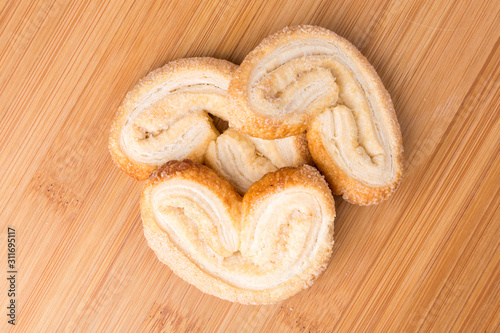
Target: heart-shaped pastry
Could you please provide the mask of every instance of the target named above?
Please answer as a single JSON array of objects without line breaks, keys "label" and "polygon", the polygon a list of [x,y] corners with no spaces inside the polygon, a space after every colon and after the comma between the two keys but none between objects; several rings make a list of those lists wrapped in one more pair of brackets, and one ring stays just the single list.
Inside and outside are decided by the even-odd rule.
[{"label": "heart-shaped pastry", "polygon": [[230,183],[208,167],[189,161],[171,161],[153,173],[149,180],[145,182],[141,198],[141,211],[146,239],[160,260],[169,266],[176,274],[202,291],[227,300],[243,303],[262,304],[275,302],[289,297],[310,285],[325,268],[328,262],[333,246],[333,224],[335,216],[334,200],[326,182],[316,169],[307,165],[294,168],[285,168],[269,173],[252,185],[242,199]]},{"label": "heart-shaped pastry", "polygon": [[342,194],[347,201],[358,204],[375,204],[386,198],[395,190],[402,176],[403,150],[401,134],[391,99],[374,69],[365,58],[351,43],[327,29],[311,26],[298,26],[286,28],[262,41],[255,49],[248,54],[231,79],[228,92],[235,105],[228,115],[231,126],[249,135],[267,139],[277,139],[307,131],[309,149],[315,163],[325,176],[335,194]]},{"label": "heart-shaped pastry", "polygon": [[112,126],[109,144],[109,149],[115,163],[124,171],[138,180],[144,180],[158,167],[170,160],[190,159],[202,163],[208,144],[220,134],[215,128],[209,113],[224,119],[230,107],[226,96],[230,78],[237,66],[227,61],[211,58],[188,58],[172,61],[163,67],[149,73],[128,93],[117,112]]}]

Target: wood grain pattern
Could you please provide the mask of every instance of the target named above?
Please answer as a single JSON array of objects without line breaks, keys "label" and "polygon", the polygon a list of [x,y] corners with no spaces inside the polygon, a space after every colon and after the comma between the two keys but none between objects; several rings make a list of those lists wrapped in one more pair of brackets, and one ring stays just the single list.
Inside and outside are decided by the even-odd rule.
[{"label": "wood grain pattern", "polygon": [[[0,1],[0,209],[2,266],[6,272],[7,226],[16,227],[18,247],[17,326],[8,326],[5,314],[0,317],[0,331],[44,332],[107,331],[123,332],[172,331],[216,332],[249,331],[347,332],[354,331],[449,331],[500,332],[500,1],[421,0],[283,1],[70,1],[60,0]],[[175,58],[190,56],[215,56],[238,63],[261,39],[285,26],[302,23],[322,25],[353,41],[374,65],[393,98],[404,138],[406,174],[398,192],[387,201],[376,207],[359,207],[337,200],[336,241],[329,268],[311,288],[283,302],[268,306],[242,306],[205,295],[178,278],[155,258],[143,237],[138,204],[141,185],[115,168],[106,147],[112,116],[127,91],[147,72]],[[8,302],[6,278],[0,281],[2,312]]]}]

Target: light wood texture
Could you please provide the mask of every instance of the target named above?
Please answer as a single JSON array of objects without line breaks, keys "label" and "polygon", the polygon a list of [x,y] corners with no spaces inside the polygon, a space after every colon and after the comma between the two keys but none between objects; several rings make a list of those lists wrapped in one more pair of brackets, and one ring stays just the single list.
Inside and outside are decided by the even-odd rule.
[{"label": "light wood texture", "polygon": [[[13,1],[0,1],[0,180],[1,266],[6,272],[7,226],[16,227],[18,247],[17,325],[14,329],[6,323],[7,279],[0,279],[0,332],[10,329],[26,332],[87,331],[132,332],[165,331],[223,332],[242,331],[262,332],[443,331],[500,332],[500,1],[491,0],[465,1],[361,0],[348,2],[316,0],[298,1],[65,1],[61,0]],[[302,23],[324,26],[351,40],[374,65],[392,96],[404,137],[406,174],[398,191],[387,201],[376,207],[357,207],[337,199],[336,241],[330,266],[312,287],[285,301],[269,306],[243,306],[205,295],[175,276],[149,249],[143,236],[138,203],[141,185],[116,168],[107,150],[108,133],[114,112],[128,90],[149,71],[181,56],[215,56],[238,63],[261,39],[287,25]]]}]

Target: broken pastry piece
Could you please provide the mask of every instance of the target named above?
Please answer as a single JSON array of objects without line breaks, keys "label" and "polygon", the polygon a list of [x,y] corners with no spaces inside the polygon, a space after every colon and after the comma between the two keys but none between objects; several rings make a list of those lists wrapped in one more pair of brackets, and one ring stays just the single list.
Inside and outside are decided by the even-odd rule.
[{"label": "broken pastry piece", "polygon": [[307,147],[307,141],[304,134],[281,139],[271,140],[265,140],[251,137],[229,128],[214,141],[209,144],[206,156],[205,163],[231,182],[236,188],[240,194],[246,193],[249,187],[267,173],[275,171],[282,167],[291,166],[299,166],[303,164],[311,164],[312,160]]}]

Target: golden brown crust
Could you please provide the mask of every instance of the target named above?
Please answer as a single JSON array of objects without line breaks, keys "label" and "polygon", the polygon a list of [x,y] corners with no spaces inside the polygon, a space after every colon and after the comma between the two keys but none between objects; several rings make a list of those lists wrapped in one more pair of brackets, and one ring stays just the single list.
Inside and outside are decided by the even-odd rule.
[{"label": "golden brown crust", "polygon": [[[272,202],[274,197],[287,193],[292,194],[296,191],[307,192],[319,206],[322,220],[307,223],[321,223],[317,236],[317,243],[313,244],[314,249],[304,262],[304,271],[287,279],[283,282],[270,288],[254,287],[245,288],[237,285],[253,285],[255,280],[264,279],[265,283],[272,283],[276,278],[265,280],[266,272],[259,272],[258,266],[245,259],[238,264],[223,264],[213,272],[210,267],[214,262],[206,261],[200,266],[201,259],[187,253],[173,242],[171,236],[161,228],[156,220],[152,202],[155,189],[160,185],[177,184],[181,181],[186,181],[186,184],[194,183],[211,190],[214,206],[219,199],[229,207],[241,202],[241,198],[229,183],[207,167],[188,161],[171,161],[154,173],[144,186],[141,198],[141,211],[146,239],[160,260],[166,264],[180,277],[204,292],[225,299],[245,304],[263,304],[272,303],[289,297],[310,285],[326,267],[331,253],[333,242],[333,220],[335,216],[334,201],[326,183],[317,170],[309,166],[294,168],[285,168],[267,175],[251,187],[241,206],[243,224],[255,224],[254,217],[260,220],[259,212],[262,208],[259,204]],[[233,216],[239,215],[235,210],[229,210]],[[235,258],[242,258],[238,253]],[[246,242],[242,237],[242,243]]]},{"label": "golden brown crust", "polygon": [[307,136],[309,142],[315,142],[309,148],[311,154],[316,163],[316,167],[323,173],[334,195],[342,195],[343,199],[353,204],[364,205],[371,205],[379,203],[389,197],[397,188],[401,180],[403,172],[402,167],[402,151],[395,157],[397,166],[400,166],[394,180],[390,183],[384,186],[378,187],[372,187],[367,185],[352,177],[350,177],[337,165],[328,152],[320,132],[319,127],[308,129]]},{"label": "golden brown crust", "polygon": [[298,154],[300,157],[301,161],[299,165],[303,164],[307,164],[313,166],[315,165],[309,150],[308,145],[307,135],[301,134],[295,136],[295,148],[298,152]]},{"label": "golden brown crust", "polygon": [[[130,114],[139,103],[151,92],[162,84],[170,80],[174,80],[180,75],[194,71],[202,71],[221,78],[221,80],[229,81],[233,72],[236,70],[237,66],[227,61],[213,58],[187,58],[185,59],[179,59],[168,63],[162,67],[152,71],[139,81],[133,89],[129,92],[118,109],[111,128],[108,147],[114,162],[118,167],[131,176],[138,180],[144,180],[160,165],[150,165],[135,160],[127,155],[123,150],[120,143],[120,137],[125,124]],[[184,156],[202,163],[205,152],[203,148],[199,147]],[[218,133],[210,119],[209,124],[213,133]],[[162,113],[162,108],[158,108],[153,112]],[[221,114],[225,114],[225,109]]]},{"label": "golden brown crust", "polygon": [[269,173],[264,176],[257,182],[253,184],[243,198],[243,214],[247,215],[251,215],[251,213],[259,203],[267,197],[280,192],[285,189],[297,186],[310,187],[318,188],[324,195],[324,199],[328,207],[335,207],[335,202],[333,198],[330,194],[331,191],[324,179],[317,171],[314,167],[308,165],[304,165],[300,167],[285,167],[280,169],[275,172]]}]

